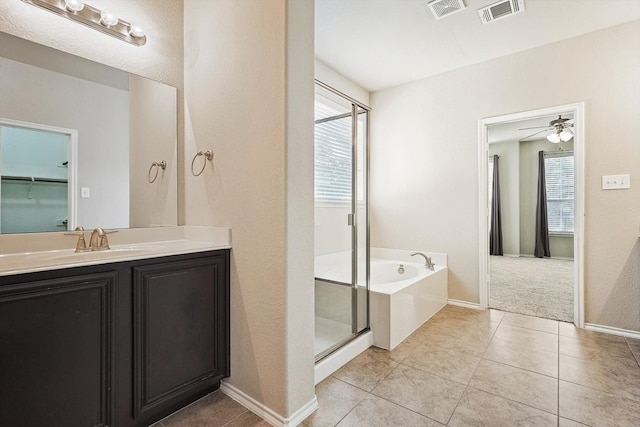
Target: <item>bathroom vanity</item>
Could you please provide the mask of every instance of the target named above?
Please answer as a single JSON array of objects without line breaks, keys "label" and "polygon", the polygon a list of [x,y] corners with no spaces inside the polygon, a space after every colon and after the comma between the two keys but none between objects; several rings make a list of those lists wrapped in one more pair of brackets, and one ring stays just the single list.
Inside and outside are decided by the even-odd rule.
[{"label": "bathroom vanity", "polygon": [[[177,239],[176,240],[117,245],[102,254],[74,254],[64,251],[0,254],[0,426],[146,426],[183,407],[219,387],[221,379],[229,375],[229,281],[230,245]],[[17,266],[31,255],[30,259],[44,259],[31,269]]]}]

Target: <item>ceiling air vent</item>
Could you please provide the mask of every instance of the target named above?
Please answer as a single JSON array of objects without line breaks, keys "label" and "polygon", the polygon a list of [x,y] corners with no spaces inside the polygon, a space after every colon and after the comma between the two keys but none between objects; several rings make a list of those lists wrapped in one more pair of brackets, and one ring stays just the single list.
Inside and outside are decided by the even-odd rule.
[{"label": "ceiling air vent", "polygon": [[436,19],[440,19],[462,10],[466,7],[462,0],[427,0],[425,4],[428,10],[429,9]]},{"label": "ceiling air vent", "polygon": [[504,0],[497,2],[478,10],[481,19],[484,25],[499,19],[507,17],[524,10],[524,0]]}]

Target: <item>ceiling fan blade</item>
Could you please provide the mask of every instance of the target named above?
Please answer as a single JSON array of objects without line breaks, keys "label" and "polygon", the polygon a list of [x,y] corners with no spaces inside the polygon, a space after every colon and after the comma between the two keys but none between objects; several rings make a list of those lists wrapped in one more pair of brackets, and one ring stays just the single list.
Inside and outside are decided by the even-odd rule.
[{"label": "ceiling fan blade", "polygon": [[543,132],[547,131],[547,129],[545,129],[540,131],[539,131],[529,135],[523,138],[519,139],[519,141],[523,141],[534,136]]},{"label": "ceiling fan blade", "polygon": [[517,130],[525,130],[536,129],[545,128],[549,128],[549,126],[536,126],[534,127],[520,128]]}]

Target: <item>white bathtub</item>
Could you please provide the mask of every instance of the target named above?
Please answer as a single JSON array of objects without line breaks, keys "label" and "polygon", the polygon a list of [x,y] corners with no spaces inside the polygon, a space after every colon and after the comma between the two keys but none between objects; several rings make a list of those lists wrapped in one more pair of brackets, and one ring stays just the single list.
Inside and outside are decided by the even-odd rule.
[{"label": "white bathtub", "polygon": [[[447,304],[448,292],[448,268],[444,265],[435,265],[435,271],[428,270],[423,263],[408,262],[399,260],[372,258],[370,265],[370,324],[373,335],[375,346],[391,350],[399,344],[427,320]],[[405,273],[399,272],[401,264]]]},{"label": "white bathtub", "polygon": [[[425,252],[436,264],[434,272],[425,267],[422,257],[409,255],[415,251],[378,248],[371,248],[370,279],[370,324],[376,346],[390,350],[394,348],[427,320],[447,304],[448,294],[447,254]],[[316,256],[316,277],[331,281],[346,283],[350,282],[351,268],[348,263],[350,252]],[[397,272],[401,264],[403,265],[404,273]]]}]

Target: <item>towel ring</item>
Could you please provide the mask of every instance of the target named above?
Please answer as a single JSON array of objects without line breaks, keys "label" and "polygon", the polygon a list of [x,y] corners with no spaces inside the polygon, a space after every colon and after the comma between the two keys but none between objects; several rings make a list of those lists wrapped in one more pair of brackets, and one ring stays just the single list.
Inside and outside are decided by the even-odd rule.
[{"label": "towel ring", "polygon": [[[148,172],[148,182],[153,184],[156,180],[158,176],[159,171],[160,167],[163,171],[166,169],[166,161],[162,161],[158,162],[154,161],[151,165]],[[154,168],[155,168],[155,174],[151,178],[151,173]]]},{"label": "towel ring", "polygon": [[[214,155],[212,150],[207,150],[206,152],[200,151],[199,150],[193,158],[191,165],[191,170],[193,175],[196,176],[200,176],[203,172],[206,166],[206,160],[210,161],[212,160]],[[204,156],[205,157],[205,161],[202,166],[202,167],[199,172],[196,173],[194,169],[195,160],[200,156]]]}]

